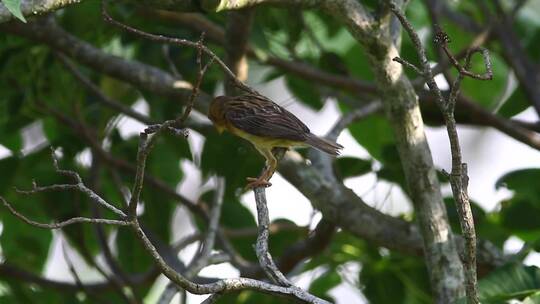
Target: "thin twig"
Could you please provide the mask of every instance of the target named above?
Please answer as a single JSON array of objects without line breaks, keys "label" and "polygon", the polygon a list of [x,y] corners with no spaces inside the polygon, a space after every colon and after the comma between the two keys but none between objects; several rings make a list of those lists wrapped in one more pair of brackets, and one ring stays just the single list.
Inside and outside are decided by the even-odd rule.
[{"label": "thin twig", "polygon": [[208,264],[208,260],[211,256],[211,253],[214,247],[216,235],[218,229],[221,212],[223,201],[223,197],[225,189],[225,183],[223,178],[217,177],[216,180],[217,185],[212,207],[210,214],[210,220],[205,240],[203,244],[202,249],[197,256],[188,267],[187,275],[195,276],[199,271],[203,268]]},{"label": "thin twig", "polygon": [[434,39],[435,43],[440,45],[448,57],[450,61],[456,68],[459,72],[459,74],[480,80],[492,80],[493,76],[491,60],[487,49],[481,47],[477,47],[473,49],[469,49],[466,56],[468,61],[470,61],[470,56],[475,52],[479,52],[482,54],[483,60],[485,66],[486,72],[482,74],[477,74],[472,72],[468,70],[468,67],[462,66],[449,49],[448,44],[450,40],[449,36],[439,28],[435,35]]},{"label": "thin twig", "polygon": [[[224,258],[221,256],[215,257],[211,255],[214,246],[219,223],[223,201],[223,197],[225,189],[225,183],[223,178],[216,177],[216,192],[215,194],[212,208],[209,217],[211,218],[204,242],[202,243],[200,252],[196,255],[184,273],[185,278],[191,279],[205,267],[216,262],[221,262]],[[173,282],[170,282],[166,287],[164,291],[161,295],[158,302],[160,304],[168,304],[179,290],[177,285]],[[195,239],[196,238],[188,238],[187,240]]]},{"label": "thin twig", "polygon": [[105,1],[103,1],[101,8],[102,15],[105,21],[126,31],[151,41],[190,47],[198,49],[207,54],[212,59],[217,62],[222,69],[233,81],[239,88],[249,93],[258,94],[258,93],[238,79],[225,63],[207,47],[196,42],[194,42],[184,39],[169,37],[162,35],[158,35],[145,32],[129,26],[118,21],[112,18],[108,13],[105,6]]},{"label": "thin twig", "polygon": [[117,111],[146,124],[155,124],[156,122],[149,117],[136,111],[109,97],[96,85],[77,68],[75,64],[62,53],[56,51],[55,54],[59,60],[74,77],[86,88],[89,92],[97,97],[98,101],[111,108],[112,109]]},{"label": "thin twig", "polygon": [[335,141],[341,132],[351,124],[360,120],[382,109],[382,103],[379,101],[372,101],[359,108],[345,114],[336,123],[328,133],[326,136],[327,139]]},{"label": "thin twig", "polygon": [[47,186],[38,186],[34,180],[32,183],[32,190],[21,190],[16,188],[15,190],[19,193],[28,195],[43,192],[53,191],[76,190],[83,193],[92,201],[102,206],[116,214],[122,218],[127,218],[126,214],[122,211],[109,203],[98,195],[93,191],[84,185],[80,176],[76,172],[69,170],[63,170],[59,168],[58,161],[56,157],[54,149],[51,148],[51,155],[53,162],[54,167],[56,172],[63,175],[67,176],[73,179],[77,184],[58,184]]},{"label": "thin twig", "polygon": [[183,126],[193,108],[195,100],[199,92],[200,87],[202,83],[203,78],[207,70],[215,60],[212,56],[209,61],[202,67],[202,52],[204,45],[203,43],[205,35],[203,31],[197,44],[198,46],[197,51],[197,62],[199,67],[198,72],[198,76],[195,85],[193,86],[192,93],[189,98],[183,114],[177,121],[178,126]]},{"label": "thin twig", "polygon": [[411,63],[404,59],[399,57],[395,57],[394,59],[393,57],[393,61],[397,62],[413,70],[418,74],[421,76],[424,76],[424,72],[422,71],[412,63]]},{"label": "thin twig", "polygon": [[76,286],[82,290],[84,291],[84,293],[90,297],[94,297],[99,303],[110,303],[109,301],[104,299],[105,298],[100,297],[94,292],[90,291],[82,282],[82,281],[79,276],[73,263],[67,252],[66,244],[63,240],[62,243],[62,250],[64,258],[69,270],[73,277],[75,281]]},{"label": "thin twig", "polygon": [[47,229],[59,229],[75,223],[95,223],[111,225],[126,226],[130,224],[126,221],[120,220],[115,220],[94,218],[78,217],[71,218],[67,220],[56,223],[48,224],[37,222],[29,219],[25,216],[14,209],[4,198],[0,196],[0,200],[3,204],[12,214],[20,219],[26,223],[36,227]]},{"label": "thin twig", "polygon": [[175,64],[170,55],[170,48],[168,44],[164,44],[162,47],[163,56],[169,67],[169,69],[173,75],[174,76],[177,78],[181,78],[181,75],[178,70]]}]

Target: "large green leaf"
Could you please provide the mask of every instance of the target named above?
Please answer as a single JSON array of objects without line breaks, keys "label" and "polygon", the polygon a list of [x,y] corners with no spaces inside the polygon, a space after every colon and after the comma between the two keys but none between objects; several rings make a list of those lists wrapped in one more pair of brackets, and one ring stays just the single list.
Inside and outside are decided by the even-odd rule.
[{"label": "large green leaf", "polygon": [[222,134],[213,133],[207,135],[201,158],[201,168],[205,177],[213,173],[226,178],[226,194],[234,196],[237,191],[244,188],[246,184],[246,178],[251,177],[258,176],[261,172],[264,166],[263,157],[246,141],[226,132]]},{"label": "large green leaf", "polygon": [[364,288],[364,293],[371,303],[431,303],[431,298],[428,275],[422,259],[417,257],[403,256],[393,253],[386,255],[382,255],[378,252],[373,252],[370,256],[370,263],[364,263],[360,273],[359,282]]},{"label": "large green leaf", "polygon": [[540,189],[535,186],[536,181],[540,180],[540,169],[523,169],[508,173],[501,177],[496,183],[497,188],[504,187],[513,191],[513,197],[501,203],[500,217],[502,225],[511,230],[525,240],[534,241],[540,237],[540,225],[537,223],[540,216]]},{"label": "large green leaf", "polygon": [[520,113],[526,109],[530,106],[529,102],[522,86],[518,86],[510,96],[498,110],[498,114],[502,115],[503,117],[510,118]]},{"label": "large green leaf", "polygon": [[118,257],[117,259],[122,269],[130,273],[139,273],[147,271],[153,262],[148,252],[142,247],[140,242],[136,238],[133,231],[127,228],[119,228],[116,238],[116,242],[118,250]]},{"label": "large green leaf", "polygon": [[525,197],[529,199],[535,203],[540,208],[540,187],[537,187],[537,182],[540,181],[540,169],[536,168],[532,168],[530,169],[522,169],[510,172],[504,175],[497,180],[496,185],[497,189],[504,187],[510,190],[514,190],[514,196]]},{"label": "large green leaf", "polygon": [[[533,295],[540,291],[540,271],[537,267],[531,266],[524,266],[520,264],[507,264],[491,273],[486,277],[479,281],[479,296],[482,303],[492,304],[507,303],[508,300],[523,300],[525,297]],[[464,299],[461,303],[465,303]]]},{"label": "large green leaf", "polygon": [[309,288],[309,292],[314,295],[332,302],[336,302],[328,293],[330,290],[340,284],[342,281],[341,277],[338,272],[334,269],[329,269],[312,281]]},{"label": "large green leaf", "polygon": [[317,110],[321,109],[323,105],[322,101],[322,97],[318,89],[318,86],[315,86],[313,83],[296,76],[290,75],[286,75],[285,79],[288,88],[293,94],[297,98],[306,105],[312,108]]},{"label": "large green leaf", "polygon": [[368,151],[370,155],[378,160],[382,160],[383,156],[383,151],[389,146],[394,146],[394,136],[391,128],[388,122],[383,116],[373,115],[364,119],[349,126],[349,130],[358,143]]},{"label": "large green leaf", "polygon": [[[257,225],[253,214],[244,206],[238,200],[233,194],[225,195],[221,216],[221,225],[227,228],[239,229],[240,228],[249,228],[256,229]],[[238,237],[231,240],[233,245],[240,255],[245,258],[256,262],[257,260],[253,246],[256,240],[256,235]],[[209,200],[209,196],[204,196],[205,200]]]},{"label": "large green leaf", "polygon": [[360,176],[365,174],[371,172],[372,168],[372,161],[354,157],[341,157],[336,160],[336,167],[338,173],[341,177],[343,179],[356,176]]},{"label": "large green leaf", "polygon": [[[299,229],[289,230],[281,230],[277,232],[272,234],[269,239],[269,250],[274,257],[282,256],[289,247],[297,242],[306,238],[307,236],[307,231],[296,227]],[[280,224],[290,226],[295,226],[294,222],[286,219],[276,219],[270,224]]]},{"label": "large green leaf", "polygon": [[[477,102],[486,108],[491,109],[495,106],[504,92],[509,70],[505,63],[497,53],[490,53],[491,57],[493,73],[493,79],[489,81],[482,81],[467,77],[462,82],[461,89],[462,93],[472,98]],[[471,70],[476,73],[484,73],[485,71],[484,63],[480,54],[476,53],[472,59],[472,66]]]},{"label": "large green leaf", "polygon": [[21,0],[2,0],[2,2],[9,11],[11,13],[18,19],[21,21],[26,23],[26,20],[22,13],[21,8]]},{"label": "large green leaf", "polygon": [[369,64],[368,58],[365,51],[358,44],[354,44],[346,53],[343,58],[347,67],[351,74],[363,80],[367,81],[372,80],[374,76],[370,67]]}]

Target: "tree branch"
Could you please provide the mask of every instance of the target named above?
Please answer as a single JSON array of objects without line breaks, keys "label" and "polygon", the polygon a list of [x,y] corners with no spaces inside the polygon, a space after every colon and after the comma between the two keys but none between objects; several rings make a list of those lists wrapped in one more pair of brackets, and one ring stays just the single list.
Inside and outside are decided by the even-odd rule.
[{"label": "tree branch", "polygon": [[[400,157],[409,190],[418,218],[424,242],[425,258],[435,299],[439,303],[450,303],[458,299],[463,293],[462,283],[463,279],[462,269],[449,224],[429,146],[426,139],[416,94],[410,82],[403,73],[401,66],[391,60],[399,55],[388,29],[388,24],[384,22],[375,25],[372,17],[365,17],[365,10],[356,0],[334,2],[330,1],[325,2],[327,11],[347,26],[349,31],[364,48],[367,52],[370,65],[374,73],[381,98],[387,115],[394,133],[398,152]],[[392,18],[385,18],[386,22]]]},{"label": "tree branch", "polygon": [[[79,3],[83,0],[21,0],[20,8],[23,16],[28,17],[44,14],[75,4]],[[11,20],[15,18],[2,2],[0,2],[0,24]]]},{"label": "tree branch", "polygon": [[[238,79],[242,81],[246,81],[248,77],[248,65],[246,53],[248,49],[249,37],[251,30],[251,26],[254,14],[254,10],[248,9],[247,10],[237,11],[232,11],[227,13],[227,18],[225,38],[226,62]],[[228,78],[225,84],[225,93],[230,96],[236,95],[234,81]]]},{"label": "tree branch", "polygon": [[126,226],[130,224],[126,221],[120,220],[100,219],[96,218],[76,217],[67,220],[56,223],[49,224],[41,223],[28,219],[28,218],[14,209],[4,198],[0,196],[0,200],[5,207],[15,216],[20,219],[24,222],[28,224],[39,228],[48,229],[59,229],[73,224],[80,223],[84,223],[105,224],[109,225]]},{"label": "tree branch", "polygon": [[[466,164],[462,162],[461,149],[454,116],[454,110],[457,97],[460,87],[461,80],[466,76],[477,79],[484,80],[490,80],[492,76],[491,63],[488,51],[482,48],[478,48],[471,50],[467,53],[465,66],[461,66],[449,50],[447,46],[449,39],[445,32],[440,31],[436,33],[435,42],[442,45],[443,49],[448,56],[453,65],[458,69],[459,74],[452,86],[450,94],[446,102],[434,79],[433,72],[427,60],[426,51],[419,38],[412,26],[401,12],[390,2],[390,7],[393,12],[398,18],[411,38],[421,62],[421,73],[425,78],[430,89],[437,98],[437,102],[444,116],[451,148],[452,162],[452,171],[449,177],[454,198],[457,206],[462,232],[465,238],[466,248],[464,262],[467,298],[469,303],[475,304],[479,302],[477,287],[476,260],[476,236],[473,217],[467,190],[468,183],[467,168]],[[471,57],[476,51],[481,52],[483,57],[486,68],[486,73],[482,75],[476,74],[469,72]]]},{"label": "tree branch", "polygon": [[258,187],[253,190],[254,192],[257,209],[258,225],[259,229],[257,241],[255,247],[256,253],[260,263],[268,278],[269,278],[276,283],[282,286],[293,286],[291,282],[285,277],[277,267],[273,259],[268,250],[268,238],[269,234],[268,230],[269,224],[269,218],[265,190],[263,187]]}]

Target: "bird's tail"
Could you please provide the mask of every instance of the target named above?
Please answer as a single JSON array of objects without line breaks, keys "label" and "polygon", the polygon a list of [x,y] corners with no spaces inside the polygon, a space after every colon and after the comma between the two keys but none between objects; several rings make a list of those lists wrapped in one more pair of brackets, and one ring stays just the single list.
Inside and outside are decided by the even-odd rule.
[{"label": "bird's tail", "polygon": [[340,154],[340,150],[344,147],[343,146],[339,144],[319,137],[315,135],[310,133],[307,138],[306,143],[311,146],[321,151],[333,156],[336,156]]}]

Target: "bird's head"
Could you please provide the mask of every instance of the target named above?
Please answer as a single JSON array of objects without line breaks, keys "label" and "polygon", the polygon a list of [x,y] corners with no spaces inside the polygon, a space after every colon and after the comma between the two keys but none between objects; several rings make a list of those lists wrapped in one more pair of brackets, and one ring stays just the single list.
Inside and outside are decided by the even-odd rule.
[{"label": "bird's head", "polygon": [[211,103],[209,108],[208,117],[213,123],[217,129],[220,134],[224,131],[226,122],[224,115],[224,106],[225,102],[229,99],[225,96],[218,96],[213,99]]}]

